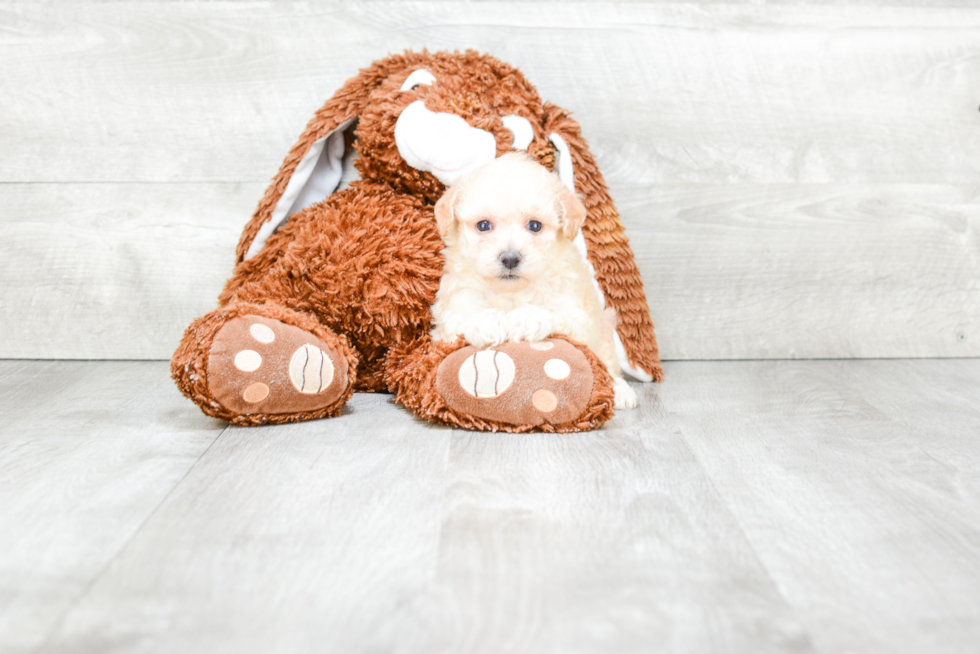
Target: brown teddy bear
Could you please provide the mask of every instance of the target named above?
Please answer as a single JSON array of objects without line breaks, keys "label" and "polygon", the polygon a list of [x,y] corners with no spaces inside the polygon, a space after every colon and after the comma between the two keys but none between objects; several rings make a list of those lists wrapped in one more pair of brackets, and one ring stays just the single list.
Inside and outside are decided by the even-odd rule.
[{"label": "brown teddy bear", "polygon": [[[588,212],[577,242],[592,267],[606,303],[617,312],[617,349],[625,372],[645,382],[663,378],[656,341],[639,273],[617,212],[576,122],[561,108],[543,102],[518,70],[485,54],[424,52],[390,56],[371,65],[352,78],[317,112],[286,159],[239,240],[235,270],[219,299],[219,307],[191,323],[172,359],[171,372],[179,388],[207,414],[244,426],[336,416],[353,391],[388,391],[421,418],[479,430],[572,432],[596,428],[612,417],[612,380],[601,361],[584,346],[557,335],[541,343],[511,343],[479,351],[463,342],[432,343],[431,310],[444,264],[433,208],[447,186],[466,173],[508,151],[522,150],[558,175],[582,200]],[[571,372],[558,380],[545,373],[545,362],[562,358]]]}]

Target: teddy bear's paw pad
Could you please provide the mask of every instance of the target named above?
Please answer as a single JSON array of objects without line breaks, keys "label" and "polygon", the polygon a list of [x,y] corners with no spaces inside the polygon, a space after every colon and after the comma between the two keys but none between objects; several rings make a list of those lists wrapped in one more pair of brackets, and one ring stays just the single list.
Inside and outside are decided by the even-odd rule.
[{"label": "teddy bear's paw pad", "polygon": [[483,350],[468,346],[452,353],[441,363],[437,373],[437,390],[449,407],[456,411],[476,418],[514,425],[539,425],[546,423],[557,425],[572,421],[583,413],[592,394],[594,380],[591,366],[583,353],[566,341],[557,338],[533,343],[506,343]]},{"label": "teddy bear's paw pad", "polygon": [[513,359],[505,353],[494,349],[488,349],[475,352],[467,357],[459,369],[458,376],[459,385],[467,393],[476,398],[489,398],[496,397],[503,393],[510,387],[514,380],[516,369]]},{"label": "teddy bear's paw pad", "polygon": [[348,384],[348,365],[346,359],[314,335],[294,326],[260,316],[248,315],[233,319],[224,325],[215,337],[209,354],[208,369],[208,383],[214,398],[224,406],[242,415],[261,413],[279,414],[315,410],[332,404],[344,393]]}]

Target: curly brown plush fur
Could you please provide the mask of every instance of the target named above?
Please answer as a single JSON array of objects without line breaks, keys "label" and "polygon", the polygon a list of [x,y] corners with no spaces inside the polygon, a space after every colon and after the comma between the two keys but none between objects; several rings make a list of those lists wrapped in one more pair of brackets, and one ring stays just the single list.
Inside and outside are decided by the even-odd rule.
[{"label": "curly brown plush fur", "polygon": [[[463,345],[432,344],[427,335],[431,327],[431,310],[442,269],[442,241],[434,225],[433,206],[446,188],[433,174],[412,168],[401,156],[394,140],[394,125],[406,106],[421,99],[429,111],[459,115],[470,125],[494,135],[497,157],[510,150],[513,136],[500,119],[507,114],[527,118],[535,134],[526,152],[546,166],[555,169],[556,151],[548,136],[556,133],[568,144],[574,165],[576,189],[589,212],[582,230],[600,287],[619,318],[618,331],[631,363],[659,381],[663,375],[640,276],[614,204],[576,123],[564,109],[542,102],[534,89],[515,68],[488,56],[469,51],[462,53],[407,52],[375,62],[346,83],[313,117],[246,225],[237,248],[238,263],[219,299],[219,308],[192,323],[174,355],[171,368],[178,387],[206,413],[239,424],[286,422],[335,415],[352,391],[395,391],[397,400],[425,419],[476,429],[516,431],[574,431],[598,427],[611,417],[612,393],[609,375],[591,352],[577,344],[593,367],[594,384],[588,406],[577,419],[557,425],[548,423],[534,427],[479,420],[446,406],[435,389],[435,372],[442,360]],[[229,320],[248,314],[274,319],[310,332],[349,361],[350,388],[331,406],[299,413],[236,413],[216,401],[208,380],[208,353],[216,335]],[[290,216],[250,259],[245,255],[283,196],[297,167],[314,144],[353,118],[357,120],[347,144],[359,157],[355,163],[361,179]],[[431,71],[438,81],[432,85],[400,90],[407,77],[420,67]]]}]

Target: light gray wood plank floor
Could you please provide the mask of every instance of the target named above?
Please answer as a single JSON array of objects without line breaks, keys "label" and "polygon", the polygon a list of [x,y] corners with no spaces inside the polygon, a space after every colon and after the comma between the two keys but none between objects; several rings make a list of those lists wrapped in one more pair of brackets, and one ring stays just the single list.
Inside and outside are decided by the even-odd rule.
[{"label": "light gray wood plank floor", "polygon": [[230,428],[199,413],[169,382],[166,362],[0,361],[0,652],[40,652],[975,652],[980,631],[980,359],[932,360],[669,362],[664,385],[639,385],[641,409],[620,414],[602,431],[566,436],[473,433],[420,424],[385,395],[356,395],[339,419],[256,429]]}]

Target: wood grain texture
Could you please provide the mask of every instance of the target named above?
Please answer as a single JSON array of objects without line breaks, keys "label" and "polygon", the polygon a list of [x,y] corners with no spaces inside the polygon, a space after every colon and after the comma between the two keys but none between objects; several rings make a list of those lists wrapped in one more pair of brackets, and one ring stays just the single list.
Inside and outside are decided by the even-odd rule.
[{"label": "wood grain texture", "polygon": [[[980,212],[977,186],[911,185],[685,185],[666,187],[622,187],[618,202],[643,276],[664,359],[803,358],[926,356],[980,356]],[[263,191],[260,184],[0,184],[1,205],[9,212],[6,240],[0,241],[0,309],[10,316],[0,348],[0,358],[169,358],[189,321],[215,307],[217,295],[230,272],[241,221]]]},{"label": "wood grain texture", "polygon": [[663,356],[668,359],[926,357],[980,356],[980,186],[914,185],[753,185],[742,184],[620,188],[619,201],[643,277]]},{"label": "wood grain texture", "polygon": [[37,358],[169,359],[189,321],[215,307],[218,295],[232,269],[243,216],[248,216],[263,191],[260,184],[0,184],[0,201],[5,213],[6,238],[0,241],[0,276],[4,281],[0,296],[0,310],[18,319],[6,319],[0,357]]},{"label": "wood grain texture", "polygon": [[980,360],[877,361],[671,362],[664,385],[637,385],[641,409],[621,413],[599,432],[563,436],[466,433],[419,423],[384,395],[356,395],[339,418],[286,426],[226,430],[175,395],[164,362],[0,362],[0,649],[5,652],[404,652],[686,652],[973,653],[980,629]]},{"label": "wood grain texture", "polygon": [[226,425],[186,410],[186,402],[175,390],[162,363],[130,362],[4,362],[0,362],[0,513],[0,651],[9,654],[36,651],[68,611],[119,553]]},{"label": "wood grain texture", "polygon": [[[590,0],[590,4],[686,4],[699,6],[720,4],[736,6],[740,5],[778,7],[786,5],[795,6],[834,7],[838,6],[907,7],[932,8],[974,8],[975,4],[970,0],[889,0],[885,3],[880,0],[694,0],[684,3],[668,0]],[[122,4],[132,0],[45,0],[49,4]],[[507,0],[507,5],[530,4],[557,4],[568,0]],[[447,5],[460,2],[501,4],[500,0],[431,0],[430,4],[439,3]],[[191,4],[198,4],[206,2],[222,2],[227,0],[156,0],[161,3],[174,4],[180,3]],[[239,4],[265,4],[270,0],[234,0]],[[334,4],[342,4],[342,0],[321,0],[320,5]]]},{"label": "wood grain texture", "polygon": [[678,652],[811,652],[811,646],[796,617],[783,602],[654,393],[641,410],[618,419],[602,432],[563,436],[479,434],[421,425],[383,395],[358,395],[340,418],[290,426],[226,431],[67,618],[41,652],[108,651],[137,647],[141,652],[602,652],[648,652],[652,646]]},{"label": "wood grain texture", "polygon": [[845,5],[829,2],[648,4],[643,2],[519,3],[385,2],[355,3],[172,2],[140,3],[62,2],[39,4],[0,2],[0,52],[4,58],[0,110],[0,220],[8,236],[0,245],[0,307],[8,316],[0,358],[169,358],[188,321],[209,310],[231,268],[233,245],[268,181],[312,112],[360,67],[392,50],[476,47],[521,67],[546,99],[575,110],[619,206],[639,262],[665,359],[980,356],[980,202],[980,94],[980,9],[932,2]]},{"label": "wood grain texture", "polygon": [[980,639],[980,470],[980,361],[922,361],[696,363],[672,368],[671,384],[664,389],[664,402],[721,495],[725,498],[773,579],[806,626],[816,649],[825,652],[974,652]]},{"label": "wood grain texture", "polygon": [[520,66],[548,100],[574,110],[611,186],[622,183],[705,182],[894,182],[973,183],[980,171],[980,101],[972,82],[980,73],[980,10],[901,7],[768,7],[722,4],[575,3],[556,11],[554,3],[162,3],[113,4],[75,3],[52,6],[3,3],[0,42],[6,65],[1,83],[0,132],[6,155],[0,163],[0,181],[55,182],[102,181],[267,181],[315,109],[361,67],[380,56],[407,48],[477,48]]}]

